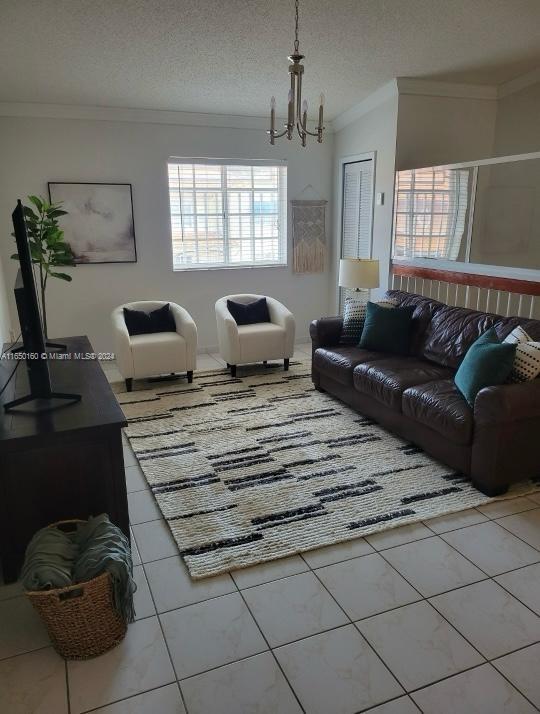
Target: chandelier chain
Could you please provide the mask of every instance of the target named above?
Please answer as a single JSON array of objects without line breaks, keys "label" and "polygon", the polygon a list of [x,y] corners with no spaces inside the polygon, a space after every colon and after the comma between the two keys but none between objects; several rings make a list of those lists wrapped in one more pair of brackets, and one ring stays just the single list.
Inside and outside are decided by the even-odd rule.
[{"label": "chandelier chain", "polygon": [[295,32],[294,51],[297,55],[299,52],[299,0],[295,0]]}]

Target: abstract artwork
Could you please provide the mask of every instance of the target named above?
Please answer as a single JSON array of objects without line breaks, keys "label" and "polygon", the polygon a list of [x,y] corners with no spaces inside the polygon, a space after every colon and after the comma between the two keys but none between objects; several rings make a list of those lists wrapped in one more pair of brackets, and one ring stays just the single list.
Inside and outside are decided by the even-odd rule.
[{"label": "abstract artwork", "polygon": [[293,269],[295,273],[315,273],[324,272],[326,252],[325,219],[326,200],[292,200],[293,256]]},{"label": "abstract artwork", "polygon": [[71,183],[51,181],[48,185],[51,202],[62,203],[62,208],[69,213],[60,219],[60,224],[65,234],[65,240],[70,244],[77,264],[137,262],[135,239],[131,184]]}]

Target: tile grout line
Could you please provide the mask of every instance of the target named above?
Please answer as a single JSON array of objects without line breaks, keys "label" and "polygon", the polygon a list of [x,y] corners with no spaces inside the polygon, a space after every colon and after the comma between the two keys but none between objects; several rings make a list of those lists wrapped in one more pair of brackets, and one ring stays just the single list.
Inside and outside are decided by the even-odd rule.
[{"label": "tile grout line", "polygon": [[[361,632],[347,612],[340,606],[338,601],[327,587],[324,582],[320,579],[315,571],[312,571],[314,575],[323,588],[343,611],[351,624],[355,630],[366,643],[371,650],[377,657],[402,689],[405,694],[408,694],[407,690],[401,681],[379,653],[364,634]],[[411,585],[416,592],[423,598],[423,596]],[[380,702],[379,704],[386,703],[384,702]],[[400,696],[404,696],[401,693]]]},{"label": "tile grout line", "polygon": [[[165,688],[178,683],[177,681],[173,681],[162,685],[156,686],[120,699],[115,700],[106,704],[103,704],[83,711],[79,714],[90,714],[97,711],[98,712],[102,710],[103,708],[115,705],[116,704],[134,699],[139,696]],[[154,714],[161,714],[159,711]]]},{"label": "tile grout line", "polygon": [[143,572],[148,586],[148,588],[155,612],[155,616],[157,620],[165,646],[167,653],[175,678],[179,690],[182,703],[187,714],[189,714],[188,708],[182,691],[179,682],[179,680],[175,665],[173,660],[165,633],[163,625],[159,616],[154,597],[144,566],[141,559],[141,564],[143,568]]},{"label": "tile grout line", "polygon": [[270,653],[288,685],[303,714],[306,714],[306,710],[302,704],[299,697],[286,674],[268,641],[249,605],[242,593],[242,592],[233,577],[233,581],[242,600],[261,635]]},{"label": "tile grout line", "polygon": [[70,690],[69,684],[69,680],[68,661],[64,659],[65,677],[66,694],[67,702],[67,710],[68,714],[71,714]]}]

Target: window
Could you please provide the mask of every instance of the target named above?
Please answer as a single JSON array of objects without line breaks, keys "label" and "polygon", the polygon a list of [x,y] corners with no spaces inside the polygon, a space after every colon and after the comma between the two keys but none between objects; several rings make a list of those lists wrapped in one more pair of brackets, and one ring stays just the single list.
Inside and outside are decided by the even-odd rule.
[{"label": "window", "polygon": [[464,235],[469,205],[470,187],[470,169],[453,169],[436,167],[402,171],[396,174],[394,230],[394,258],[433,258],[457,260],[464,247]]},{"label": "window", "polygon": [[287,260],[287,168],[283,165],[272,165],[260,162],[252,164],[206,162],[193,160],[189,162],[170,159],[168,169],[173,256],[173,269],[245,267],[285,265]]}]

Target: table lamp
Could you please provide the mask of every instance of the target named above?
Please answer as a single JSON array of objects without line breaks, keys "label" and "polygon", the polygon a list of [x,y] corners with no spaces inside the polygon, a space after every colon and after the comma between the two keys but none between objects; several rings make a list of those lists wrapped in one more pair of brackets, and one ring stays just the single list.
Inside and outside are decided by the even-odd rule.
[{"label": "table lamp", "polygon": [[365,291],[369,294],[370,289],[379,287],[379,261],[375,259],[345,258],[340,260],[338,284],[343,288],[353,289],[360,298],[359,292]]}]

